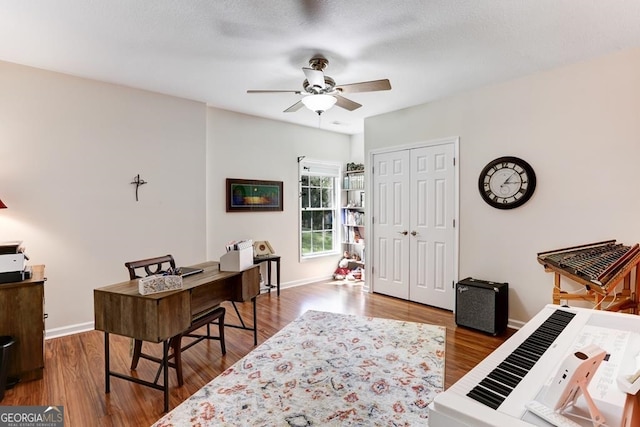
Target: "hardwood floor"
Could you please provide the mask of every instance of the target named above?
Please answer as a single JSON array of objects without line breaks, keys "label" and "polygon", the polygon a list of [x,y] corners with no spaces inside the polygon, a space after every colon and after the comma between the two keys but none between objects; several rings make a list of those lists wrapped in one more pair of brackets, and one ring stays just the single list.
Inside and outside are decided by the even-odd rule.
[{"label": "hardwood floor", "polygon": [[[104,372],[104,341],[102,332],[92,331],[45,341],[45,379],[18,384],[15,388],[7,391],[1,405],[64,405],[65,427],[82,426],[141,426],[150,425],[163,415],[162,392],[116,378],[111,378],[111,392],[105,395]],[[259,345],[308,309],[345,313],[442,325],[447,327],[445,386],[449,387],[512,334],[511,330],[499,338],[456,326],[451,312],[376,294],[362,293],[361,286],[326,282],[285,289],[278,298],[275,291],[259,296],[257,301]],[[170,409],[176,406],[253,349],[253,337],[250,331],[225,328],[227,354],[221,357],[219,341],[212,341],[200,343],[183,353],[184,386],[176,387],[175,371],[170,370]],[[129,373],[131,339],[111,335],[111,369],[125,373]],[[157,365],[142,359],[134,375],[147,379],[154,378]],[[246,322],[251,323],[251,303],[237,305]],[[232,307],[228,304],[226,323],[237,323],[237,318]],[[161,345],[145,343],[145,351],[160,355]]]}]

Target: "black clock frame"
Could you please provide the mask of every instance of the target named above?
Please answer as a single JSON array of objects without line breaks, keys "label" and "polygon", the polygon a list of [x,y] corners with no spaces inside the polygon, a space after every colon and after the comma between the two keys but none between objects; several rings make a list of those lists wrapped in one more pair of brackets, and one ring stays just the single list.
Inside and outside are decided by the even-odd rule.
[{"label": "black clock frame", "polygon": [[[486,203],[495,208],[500,209],[512,209],[521,206],[531,198],[536,188],[536,176],[534,170],[528,162],[517,157],[509,156],[505,156],[496,159],[488,163],[483,169],[479,176],[478,183],[478,188],[481,196]],[[521,198],[511,203],[499,203],[489,197],[484,190],[484,180],[488,172],[496,165],[504,162],[512,163],[524,169],[529,179],[527,189]]]}]

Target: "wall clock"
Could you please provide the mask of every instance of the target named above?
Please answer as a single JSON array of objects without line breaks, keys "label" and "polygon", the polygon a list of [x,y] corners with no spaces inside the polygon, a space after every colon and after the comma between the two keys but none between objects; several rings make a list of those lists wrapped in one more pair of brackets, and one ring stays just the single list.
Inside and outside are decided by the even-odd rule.
[{"label": "wall clock", "polygon": [[534,192],[536,185],[536,177],[533,168],[525,161],[519,158],[510,156],[504,156],[496,159],[488,163],[484,168],[480,174],[478,182],[479,191],[483,199],[490,205],[499,209],[510,209],[518,207],[522,205],[530,199]]}]

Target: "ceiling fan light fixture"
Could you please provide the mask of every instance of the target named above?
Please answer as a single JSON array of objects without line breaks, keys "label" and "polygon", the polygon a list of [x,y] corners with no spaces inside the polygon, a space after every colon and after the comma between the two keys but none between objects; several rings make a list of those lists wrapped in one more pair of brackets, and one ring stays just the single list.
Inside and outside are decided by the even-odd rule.
[{"label": "ceiling fan light fixture", "polygon": [[316,95],[309,95],[302,98],[302,103],[310,110],[320,114],[328,110],[333,107],[337,100],[334,96],[323,94],[318,94]]}]

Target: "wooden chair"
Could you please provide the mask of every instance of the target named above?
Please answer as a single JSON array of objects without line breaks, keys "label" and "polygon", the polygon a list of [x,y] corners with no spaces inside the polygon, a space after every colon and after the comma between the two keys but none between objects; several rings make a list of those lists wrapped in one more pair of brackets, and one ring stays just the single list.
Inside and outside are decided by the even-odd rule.
[{"label": "wooden chair", "polygon": [[[224,325],[225,307],[218,306],[207,312],[193,319],[189,328],[183,332],[171,338],[168,344],[172,350],[169,359],[169,366],[175,368],[179,387],[183,385],[183,381],[181,353],[201,341],[207,339],[220,341],[222,355],[227,353],[224,338]],[[125,265],[129,273],[130,280],[156,274],[161,274],[170,268],[175,269],[175,261],[171,255],[164,256],[136,261],[126,262]],[[142,352],[142,341],[135,339],[131,367],[131,371],[136,369],[140,358],[142,358],[156,362],[161,365],[158,370],[154,382],[157,383],[162,369],[162,361],[161,359]],[[210,325],[217,323],[219,328],[219,336],[211,336],[210,331]],[[196,334],[193,332],[204,326],[208,327],[206,335]],[[182,337],[196,338],[183,347],[182,345]],[[135,270],[143,269],[146,274],[142,275]]]}]

